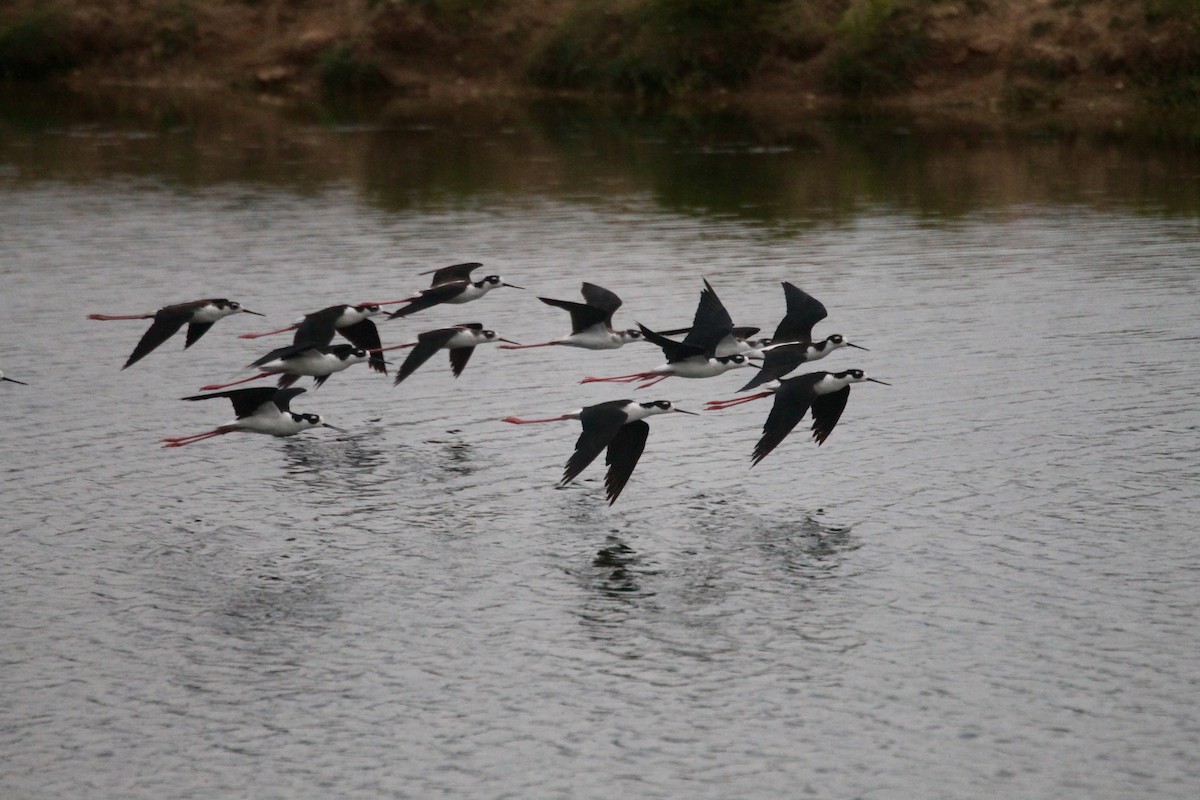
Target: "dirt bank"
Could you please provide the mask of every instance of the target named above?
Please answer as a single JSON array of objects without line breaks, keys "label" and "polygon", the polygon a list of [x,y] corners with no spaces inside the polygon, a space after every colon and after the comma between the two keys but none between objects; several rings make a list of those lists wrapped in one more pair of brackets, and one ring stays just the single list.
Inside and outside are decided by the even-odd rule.
[{"label": "dirt bank", "polygon": [[[157,86],[229,86],[287,97],[315,97],[323,91],[378,91],[389,95],[440,98],[622,88],[622,81],[641,92],[647,68],[635,61],[653,53],[654,78],[668,94],[725,98],[803,108],[865,102],[915,110],[973,114],[1052,113],[1100,116],[1144,111],[1167,84],[1189,86],[1182,103],[1193,103],[1200,69],[1195,21],[1182,0],[963,0],[959,3],[886,0],[760,0],[752,26],[742,30],[754,56],[736,74],[720,72],[729,58],[722,48],[746,51],[748,44],[724,42],[703,19],[690,32],[646,11],[655,0],[617,0],[601,5],[573,0],[167,0],[15,0],[0,10],[0,72],[10,77],[62,77],[80,88],[109,84]],[[661,56],[672,48],[692,48],[673,63]],[[565,80],[562,62],[544,68],[559,50],[567,54]],[[615,63],[626,73],[604,72]]]}]

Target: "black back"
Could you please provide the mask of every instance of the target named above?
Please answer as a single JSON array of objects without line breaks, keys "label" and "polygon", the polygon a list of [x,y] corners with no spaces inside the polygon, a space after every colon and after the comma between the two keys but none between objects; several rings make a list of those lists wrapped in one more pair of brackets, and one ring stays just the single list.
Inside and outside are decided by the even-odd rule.
[{"label": "black back", "polygon": [[468,325],[431,330],[418,335],[418,341],[402,364],[394,380],[394,385],[397,385],[408,377],[433,356],[438,350],[443,348],[463,327],[482,329],[482,324],[473,323]]},{"label": "black back", "polygon": [[293,345],[309,345],[317,347],[325,347],[332,342],[335,332],[335,323],[347,307],[345,304],[339,304],[306,315],[296,330],[293,339]]},{"label": "black back", "polygon": [[453,281],[439,284],[421,291],[418,297],[413,300],[406,306],[390,314],[388,319],[407,316],[445,302],[461,294],[470,284],[463,281]]},{"label": "black back", "polygon": [[480,262],[466,262],[431,271],[422,272],[421,275],[433,275],[430,287],[437,287],[444,284],[458,282],[469,282],[472,271],[482,266]]},{"label": "black back", "polygon": [[341,335],[357,347],[368,351],[369,357],[368,364],[372,370],[382,374],[387,374],[387,368],[382,353],[377,352],[382,346],[377,327],[372,320],[368,318],[349,326],[337,330]]},{"label": "black back", "polygon": [[653,331],[638,323],[639,327],[643,334],[645,340],[658,346],[662,349],[669,363],[674,363],[686,360],[690,358],[706,358],[706,351],[698,345],[675,341]]},{"label": "black back", "polygon": [[197,401],[218,398],[229,398],[239,419],[255,414],[264,404],[273,403],[281,413],[288,413],[291,399],[305,392],[305,388],[291,388],[279,389],[268,387],[253,387],[183,397],[182,400]]}]

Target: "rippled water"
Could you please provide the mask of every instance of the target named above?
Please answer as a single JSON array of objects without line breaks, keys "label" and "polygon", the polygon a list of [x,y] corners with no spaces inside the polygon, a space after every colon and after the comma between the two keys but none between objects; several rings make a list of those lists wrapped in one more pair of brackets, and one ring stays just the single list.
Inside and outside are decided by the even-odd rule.
[{"label": "rippled water", "polygon": [[[0,181],[3,370],[31,387],[1,383],[4,505],[0,597],[3,668],[0,793],[7,797],[880,797],[1190,797],[1200,779],[1196,644],[1198,467],[1197,219],[1095,204],[1003,203],[935,217],[898,203],[777,221],[667,209],[656,195],[623,185],[584,196],[496,191],[408,208],[382,207],[354,181],[307,190],[233,181],[187,187],[117,172],[81,181],[48,176]],[[175,401],[229,375],[271,345],[235,337],[336,302],[392,299],[424,284],[418,271],[474,259],[532,291],[499,290],[480,302],[381,325],[386,344],[442,324],[476,320],[524,343],[565,334],[566,317],[534,296],[576,298],[580,280],[600,282],[625,298],[618,320],[667,327],[687,324],[706,276],[739,322],[772,328],[783,310],[781,279],[803,286],[831,309],[817,333],[842,332],[871,351],[838,351],[820,367],[861,367],[895,386],[856,385],[839,428],[819,450],[799,430],[752,472],[748,460],[770,400],[696,417],[655,418],[639,469],[614,508],[605,506],[600,463],[567,489],[554,488],[579,425],[505,426],[501,416],[554,414],[630,393],[578,379],[655,366],[662,354],[642,344],[613,352],[480,349],[457,382],[439,355],[400,387],[357,366],[294,402],[344,428],[279,440],[239,434],[172,451],[156,440],[203,430],[230,417],[227,405]],[[213,294],[237,298],[271,318],[231,317],[185,353],[177,339],[121,373],[144,324],[86,321],[87,312],[130,313]],[[745,374],[700,381],[670,380],[642,394],[698,410],[705,400],[732,396]]]}]

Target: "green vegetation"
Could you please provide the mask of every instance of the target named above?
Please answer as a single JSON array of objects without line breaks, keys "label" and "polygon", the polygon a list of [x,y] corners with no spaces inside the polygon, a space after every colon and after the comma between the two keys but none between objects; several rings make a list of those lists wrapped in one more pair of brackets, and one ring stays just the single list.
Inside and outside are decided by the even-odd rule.
[{"label": "green vegetation", "polygon": [[834,54],[824,76],[826,90],[850,97],[876,96],[896,92],[909,86],[925,46],[925,39],[918,20],[907,8],[900,8],[890,0],[857,0],[843,15],[836,28],[833,46]]},{"label": "green vegetation", "polygon": [[790,0],[648,0],[614,5],[610,0],[581,0],[550,41],[530,58],[526,75],[537,85],[559,88],[615,90],[647,94],[661,94],[737,86],[749,77],[771,44],[780,43],[779,23]]},{"label": "green vegetation", "polygon": [[66,27],[60,15],[51,8],[25,15],[9,26],[0,28],[0,78],[26,80],[41,80],[73,66],[73,59],[66,44]]},{"label": "green vegetation", "polygon": [[339,44],[328,49],[321,55],[319,69],[321,86],[327,92],[343,92],[356,93],[383,88],[388,83],[378,64],[373,61],[364,61],[357,57],[352,46],[348,44]]}]

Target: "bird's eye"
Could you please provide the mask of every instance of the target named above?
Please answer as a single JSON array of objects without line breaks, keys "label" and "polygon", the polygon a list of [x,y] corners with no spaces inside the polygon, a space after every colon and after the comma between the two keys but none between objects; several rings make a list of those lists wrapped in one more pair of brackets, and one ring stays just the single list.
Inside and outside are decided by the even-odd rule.
[{"label": "bird's eye", "polygon": [[490,338],[494,338],[497,334],[493,331],[489,330],[485,330],[484,333],[485,337]]},{"label": "bird's eye", "polygon": [[737,355],[733,357],[734,364],[735,363],[739,363],[739,364],[744,362],[744,357],[740,355]]},{"label": "bird's eye", "polygon": [[500,276],[488,276],[487,280],[489,283],[496,284],[500,282]]},{"label": "bird's eye", "polygon": [[659,401],[655,404],[660,408],[664,409],[668,409],[671,407],[671,403],[668,401]]},{"label": "bird's eye", "polygon": [[842,343],[843,339],[842,335],[833,335],[830,340],[838,344]]}]

